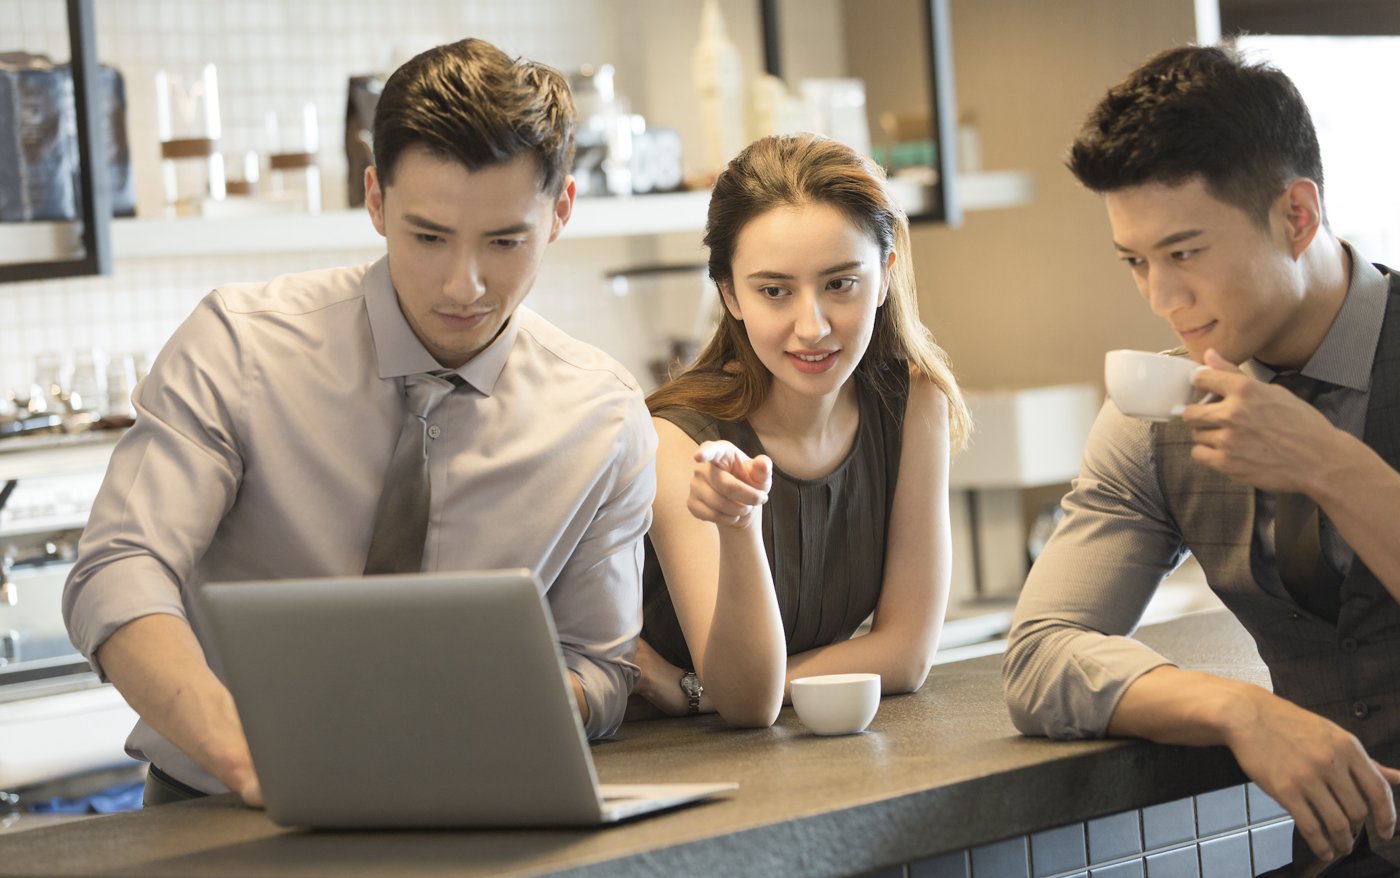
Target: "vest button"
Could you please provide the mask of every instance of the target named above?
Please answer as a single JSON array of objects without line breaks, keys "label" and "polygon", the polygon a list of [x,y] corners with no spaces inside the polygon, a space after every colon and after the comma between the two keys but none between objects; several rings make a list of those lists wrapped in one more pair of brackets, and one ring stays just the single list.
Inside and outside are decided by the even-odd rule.
[{"label": "vest button", "polygon": [[1298,621],[1302,618],[1301,614],[1296,612],[1290,612],[1289,616],[1290,620],[1294,621]]},{"label": "vest button", "polygon": [[427,432],[429,437],[433,439],[439,438],[441,434],[441,426],[434,424],[429,426]]},{"label": "vest button", "polygon": [[1365,702],[1357,701],[1351,707],[1352,715],[1357,719],[1365,719],[1369,714],[1369,707]]},{"label": "vest button", "polygon": [[1359,644],[1355,638],[1347,637],[1342,640],[1340,644],[1342,650],[1347,653],[1353,653],[1357,651]]}]

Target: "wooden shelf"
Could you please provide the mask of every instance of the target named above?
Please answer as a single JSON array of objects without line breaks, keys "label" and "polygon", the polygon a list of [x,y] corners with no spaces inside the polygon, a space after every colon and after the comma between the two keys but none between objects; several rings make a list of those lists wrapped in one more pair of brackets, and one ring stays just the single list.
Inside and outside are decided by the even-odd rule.
[{"label": "wooden shelf", "polygon": [[[378,250],[384,246],[363,208],[310,215],[282,210],[261,213],[229,201],[218,209],[225,215],[174,219],[119,219],[112,222],[113,252],[118,260],[152,259],[189,256],[364,250]],[[703,230],[710,193],[686,192],[625,197],[579,198],[562,238],[577,239],[649,235]],[[77,239],[77,225],[72,223],[33,223],[0,225],[0,263],[68,258]],[[1019,172],[987,172],[959,177],[962,210],[996,209],[1026,204],[1034,194],[1030,174]]]}]

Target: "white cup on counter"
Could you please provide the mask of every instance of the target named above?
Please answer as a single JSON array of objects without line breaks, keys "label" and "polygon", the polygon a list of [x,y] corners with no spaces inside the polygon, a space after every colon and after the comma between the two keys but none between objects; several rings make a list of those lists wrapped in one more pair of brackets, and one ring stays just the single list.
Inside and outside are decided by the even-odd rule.
[{"label": "white cup on counter", "polygon": [[880,675],[872,673],[851,673],[807,677],[795,679],[791,682],[791,700],[798,717],[814,734],[826,736],[854,734],[865,730],[877,712],[881,696]]}]

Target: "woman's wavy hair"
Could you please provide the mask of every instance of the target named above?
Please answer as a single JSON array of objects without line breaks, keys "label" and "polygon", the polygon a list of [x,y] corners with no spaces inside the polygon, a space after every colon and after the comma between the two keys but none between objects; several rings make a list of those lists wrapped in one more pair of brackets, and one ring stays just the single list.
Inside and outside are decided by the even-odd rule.
[{"label": "woman's wavy hair", "polygon": [[[738,237],[750,221],[775,208],[819,204],[834,207],[877,242],[883,260],[896,253],[886,301],[877,311],[871,341],[854,375],[883,399],[897,393],[904,382],[899,372],[913,370],[931,380],[949,398],[951,447],[956,451],[966,443],[972,422],[946,355],[919,319],[906,216],[889,192],[882,168],[845,144],[814,134],[765,137],[744,148],[718,177],[709,206],[704,241],[709,250],[708,274],[720,290],[733,289],[732,263]],[[771,387],[772,375],[753,350],[743,324],[722,307],[722,322],[694,362],[647,397],[651,412],[673,406],[686,407],[728,422],[745,418],[760,406]]]}]

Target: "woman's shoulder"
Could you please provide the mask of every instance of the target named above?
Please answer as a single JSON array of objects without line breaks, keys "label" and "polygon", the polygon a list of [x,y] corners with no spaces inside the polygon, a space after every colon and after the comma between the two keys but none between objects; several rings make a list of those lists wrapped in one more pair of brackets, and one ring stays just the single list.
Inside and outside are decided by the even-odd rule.
[{"label": "woman's shoulder", "polygon": [[946,410],[948,403],[948,395],[933,378],[923,372],[913,365],[908,365],[906,372],[906,394],[911,404],[918,398],[919,403],[926,405],[932,405]]},{"label": "woman's shoulder", "polygon": [[934,379],[913,365],[902,361],[894,361],[867,376],[863,390],[884,423],[886,432],[902,435],[906,433],[911,421],[917,424],[937,424],[947,426],[950,402],[947,395]]},{"label": "woman's shoulder", "polygon": [[947,394],[931,377],[911,366],[909,370],[906,398],[906,414],[905,421],[915,420],[946,431],[948,427],[951,402]]},{"label": "woman's shoulder", "polygon": [[669,406],[652,411],[653,418],[664,420],[673,424],[697,442],[709,441],[719,438],[719,421],[711,415],[685,406]]}]

